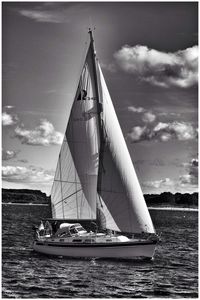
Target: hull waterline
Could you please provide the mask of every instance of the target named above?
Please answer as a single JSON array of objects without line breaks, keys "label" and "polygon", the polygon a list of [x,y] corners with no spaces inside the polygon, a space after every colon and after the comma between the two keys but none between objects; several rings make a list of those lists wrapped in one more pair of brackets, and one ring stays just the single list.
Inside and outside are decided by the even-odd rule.
[{"label": "hull waterline", "polygon": [[92,244],[72,245],[64,243],[57,244],[53,243],[35,241],[33,246],[34,250],[38,252],[43,254],[60,256],[69,257],[81,257],[88,258],[92,257],[105,258],[124,258],[128,259],[140,257],[149,258],[153,257],[156,245],[156,242],[152,241],[136,242],[123,243],[103,244]]}]

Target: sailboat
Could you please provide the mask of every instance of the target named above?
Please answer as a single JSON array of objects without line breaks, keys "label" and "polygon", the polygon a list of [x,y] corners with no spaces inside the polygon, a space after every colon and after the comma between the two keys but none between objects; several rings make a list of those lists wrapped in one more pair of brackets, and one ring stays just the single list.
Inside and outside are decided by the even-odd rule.
[{"label": "sailboat", "polygon": [[96,55],[92,30],[89,28],[89,42],[84,62],[68,119],[65,133],[59,156],[51,193],[51,201],[52,219],[43,220],[37,229],[33,247],[35,251],[45,254],[72,257],[122,258],[131,259],[139,257],[146,258],[153,258],[158,239],[139,184],[136,173],[125,142],[99,62]]}]

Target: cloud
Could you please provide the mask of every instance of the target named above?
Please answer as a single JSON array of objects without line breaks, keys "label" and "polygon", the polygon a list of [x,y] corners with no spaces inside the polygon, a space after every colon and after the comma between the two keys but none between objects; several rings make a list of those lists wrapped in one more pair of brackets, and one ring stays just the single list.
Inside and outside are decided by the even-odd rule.
[{"label": "cloud", "polygon": [[188,185],[192,184],[196,185],[197,183],[196,178],[195,178],[189,174],[183,174],[185,175],[181,175],[179,178],[180,182],[180,184],[184,186],[188,184],[190,184]]},{"label": "cloud", "polygon": [[150,49],[146,46],[137,45],[133,47],[126,45],[114,54],[114,56],[119,66],[125,71],[129,73],[133,74],[137,76],[142,80],[148,82],[153,85],[164,87],[168,87],[175,86],[183,88],[187,88],[192,86],[198,83],[198,46],[194,46],[190,48],[183,50],[179,50],[173,53],[168,53],[160,51],[154,49]]},{"label": "cloud", "polygon": [[15,137],[16,137],[20,140],[22,144],[33,145],[39,145],[43,146],[56,145],[61,144],[63,140],[63,134],[59,132],[55,131],[54,126],[48,121],[44,119],[42,119],[41,121],[40,119],[40,124],[33,130],[29,130],[18,126],[15,130]]},{"label": "cloud", "polygon": [[181,141],[185,141],[190,140],[197,138],[197,130],[193,127],[191,123],[185,122],[176,122],[168,123],[159,122],[157,125],[149,127],[147,126],[142,126],[144,127],[139,126],[133,127],[130,133],[127,134],[128,139],[133,143],[142,141],[147,140],[154,140],[164,142],[166,142],[173,139]]},{"label": "cloud", "polygon": [[101,67],[106,70],[112,73],[116,72],[116,67],[114,63],[110,63],[106,64],[105,63],[101,63]]},{"label": "cloud", "polygon": [[83,16],[87,16],[89,12],[88,11],[88,6],[85,5],[81,3],[74,3],[50,2],[52,3],[45,2],[47,3],[42,3],[36,4],[31,10],[28,5],[27,7],[23,9],[22,10],[20,6],[17,10],[17,12],[22,16],[31,19],[36,22],[47,23],[67,23],[73,21],[78,17]]},{"label": "cloud", "polygon": [[[189,163],[185,163],[181,165],[185,167],[185,174],[182,175],[178,177],[172,178],[168,178],[145,181],[142,184],[142,186],[146,192],[154,192],[158,193],[159,192],[170,191],[174,193],[179,192],[195,192],[198,187],[198,160],[197,158],[193,158]],[[170,165],[168,161],[165,161],[166,165]]]},{"label": "cloud", "polygon": [[18,117],[15,115],[8,114],[7,112],[3,112],[2,115],[2,125],[4,126],[8,126],[15,125],[18,121]]},{"label": "cloud", "polygon": [[127,134],[128,139],[130,139],[132,143],[133,142],[138,142],[147,138],[145,138],[146,134],[146,129],[145,125],[144,127],[138,126],[136,126],[132,128],[131,132]]},{"label": "cloud", "polygon": [[8,105],[3,107],[6,109],[10,109],[14,108],[14,106]]},{"label": "cloud", "polygon": [[127,110],[128,108],[128,111],[136,113],[141,113],[145,112],[145,109],[142,107],[140,107],[128,106]]},{"label": "cloud", "polygon": [[142,183],[143,186],[149,188],[158,188],[171,187],[175,184],[174,183],[171,179],[167,178],[158,180],[151,181],[147,181]]},{"label": "cloud", "polygon": [[59,23],[63,23],[65,20],[66,22],[64,15],[61,14],[63,13],[56,11],[47,11],[33,10],[29,10],[23,9],[25,10],[20,10],[19,12],[21,15],[34,20],[38,22]]},{"label": "cloud", "polygon": [[9,160],[16,157],[19,152],[20,151],[6,150],[3,149],[2,152],[2,160]]},{"label": "cloud", "polygon": [[179,181],[182,186],[189,185],[198,185],[198,159],[195,158],[191,160],[190,163],[186,164],[185,163],[187,174],[182,175],[179,177]]},{"label": "cloud", "polygon": [[161,123],[163,122],[158,123],[156,127],[154,128],[154,132],[156,132],[156,134],[159,134],[161,139],[162,139],[167,136],[169,137],[170,135],[170,139],[174,137],[175,138],[182,141],[187,140],[195,139],[197,136],[197,132],[192,125],[192,124],[185,122],[180,122],[174,121],[176,122],[168,123]]},{"label": "cloud", "polygon": [[155,121],[156,117],[152,112],[148,112],[144,113],[144,114],[142,118],[142,120],[146,123],[151,123]]},{"label": "cloud", "polygon": [[52,173],[41,168],[34,168],[33,166],[29,166],[29,168],[24,167],[20,166],[2,166],[2,178],[4,181],[15,182],[34,183],[45,183],[52,182],[54,177]]},{"label": "cloud", "polygon": [[139,113],[137,114],[143,113],[142,118],[143,122],[147,123],[151,123],[155,121],[156,117],[156,115],[152,113],[153,112],[147,110],[142,107],[139,107],[129,106],[127,107],[128,111],[135,113]]}]

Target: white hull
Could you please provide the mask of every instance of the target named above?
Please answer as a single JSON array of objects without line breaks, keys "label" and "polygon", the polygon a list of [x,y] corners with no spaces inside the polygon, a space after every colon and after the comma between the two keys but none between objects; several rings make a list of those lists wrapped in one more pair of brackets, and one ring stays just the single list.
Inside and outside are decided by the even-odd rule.
[{"label": "white hull", "polygon": [[45,242],[35,241],[33,247],[35,251],[45,254],[50,255],[62,256],[69,257],[82,257],[87,258],[91,257],[108,258],[122,258],[131,259],[135,258],[140,257],[152,258],[155,250],[156,242],[148,241],[139,241],[141,242],[136,241],[119,243],[114,243],[109,245],[105,243],[97,244],[97,243],[89,245],[90,244],[74,245],[70,245],[70,243],[63,243]]}]

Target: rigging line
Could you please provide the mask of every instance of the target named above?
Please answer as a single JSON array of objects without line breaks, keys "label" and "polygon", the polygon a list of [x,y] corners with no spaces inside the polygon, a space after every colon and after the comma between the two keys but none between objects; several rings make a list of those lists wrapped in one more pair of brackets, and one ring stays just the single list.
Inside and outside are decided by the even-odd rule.
[{"label": "rigging line", "polygon": [[[76,148],[74,142],[73,140],[72,144],[72,147],[74,155],[74,157],[72,154],[72,158],[74,165],[75,170],[74,177],[75,182],[78,182],[77,181],[77,175],[79,174],[76,174],[77,170],[76,169],[75,158],[76,160]],[[77,193],[82,189],[77,190],[77,184],[75,183],[75,190],[76,190],[74,194],[76,195],[76,204],[77,218],[78,220],[78,202]],[[71,131],[72,138],[74,141],[74,122],[72,122],[72,126],[71,130],[72,132]],[[74,115],[74,110],[71,111],[72,115],[72,119]],[[82,78],[80,78],[80,85],[82,81]],[[75,101],[74,103],[74,108],[75,106]],[[82,74],[81,75],[82,77]]]},{"label": "rigging line", "polygon": [[[54,196],[56,195],[53,195],[53,189],[55,184],[55,180],[57,179],[55,179],[57,175],[57,171],[60,171],[60,158],[63,147],[63,143],[62,144],[61,149],[60,150],[57,164],[55,173],[54,177],[54,181],[51,188],[51,195]],[[64,143],[65,136],[63,139],[63,141]],[[55,189],[54,194],[56,191],[56,186]]]},{"label": "rigging line", "polygon": [[60,180],[56,179],[53,181],[58,182],[70,183],[75,184],[75,183],[78,184],[82,184],[80,182],[70,181],[64,180]]},{"label": "rigging line", "polygon": [[[67,204],[67,216],[69,212],[69,211],[73,209],[74,210],[76,210],[76,207],[71,206],[74,204],[72,203],[69,204]],[[57,212],[58,211],[60,210],[62,214],[62,206],[61,208],[62,204],[63,203],[59,203],[57,207],[56,208]]]},{"label": "rigging line", "polygon": [[[73,182],[72,185],[71,183],[68,187],[68,185],[64,185],[63,190],[64,190],[64,195],[69,194],[71,190],[73,191],[75,189],[71,189],[73,188],[74,184]],[[64,188],[65,186],[66,188],[65,190]]]},{"label": "rigging line", "polygon": [[[70,193],[71,189],[73,192],[74,188],[74,184],[73,182],[70,186],[69,185],[65,191],[65,195],[69,193]],[[75,182],[75,191],[77,191],[77,186]]]},{"label": "rigging line", "polygon": [[61,197],[62,201],[61,199],[62,204],[63,216],[64,219],[64,209],[63,196],[62,183],[61,179],[62,181],[62,173],[61,168],[62,170],[61,163],[61,153],[59,156],[59,163],[60,175],[60,179],[61,183],[60,181],[61,189]]},{"label": "rigging line", "polygon": [[55,187],[53,191],[52,189],[51,200],[52,204],[53,203],[58,199],[60,198],[60,196],[59,198],[60,194],[57,188],[56,190]]},{"label": "rigging line", "polygon": [[[69,210],[72,206],[73,204],[74,206],[73,202],[68,202],[67,204],[68,208],[67,206],[67,211],[69,211]],[[58,204],[57,209],[61,208],[62,204],[63,203],[56,203]],[[70,200],[71,200],[71,199],[70,198]]]},{"label": "rigging line", "polygon": [[56,205],[60,203],[63,202],[67,199],[71,197],[72,195],[76,194],[82,190],[83,189],[80,189],[76,191],[70,195],[64,198],[58,202],[53,205]]},{"label": "rigging line", "polygon": [[[77,190],[77,184],[75,183],[75,187],[76,191],[75,195],[76,193],[76,206],[77,220],[78,218],[78,199],[77,194],[79,190]],[[75,182],[77,181],[77,175],[79,174],[76,174],[77,172],[77,170],[76,170],[75,175]],[[74,123],[73,125],[72,129],[73,127],[72,134],[74,138]],[[75,148],[73,143],[74,154],[75,156]],[[80,190],[82,190],[81,188]],[[75,166],[75,163],[74,164]],[[76,169],[76,166],[75,168]]]}]

